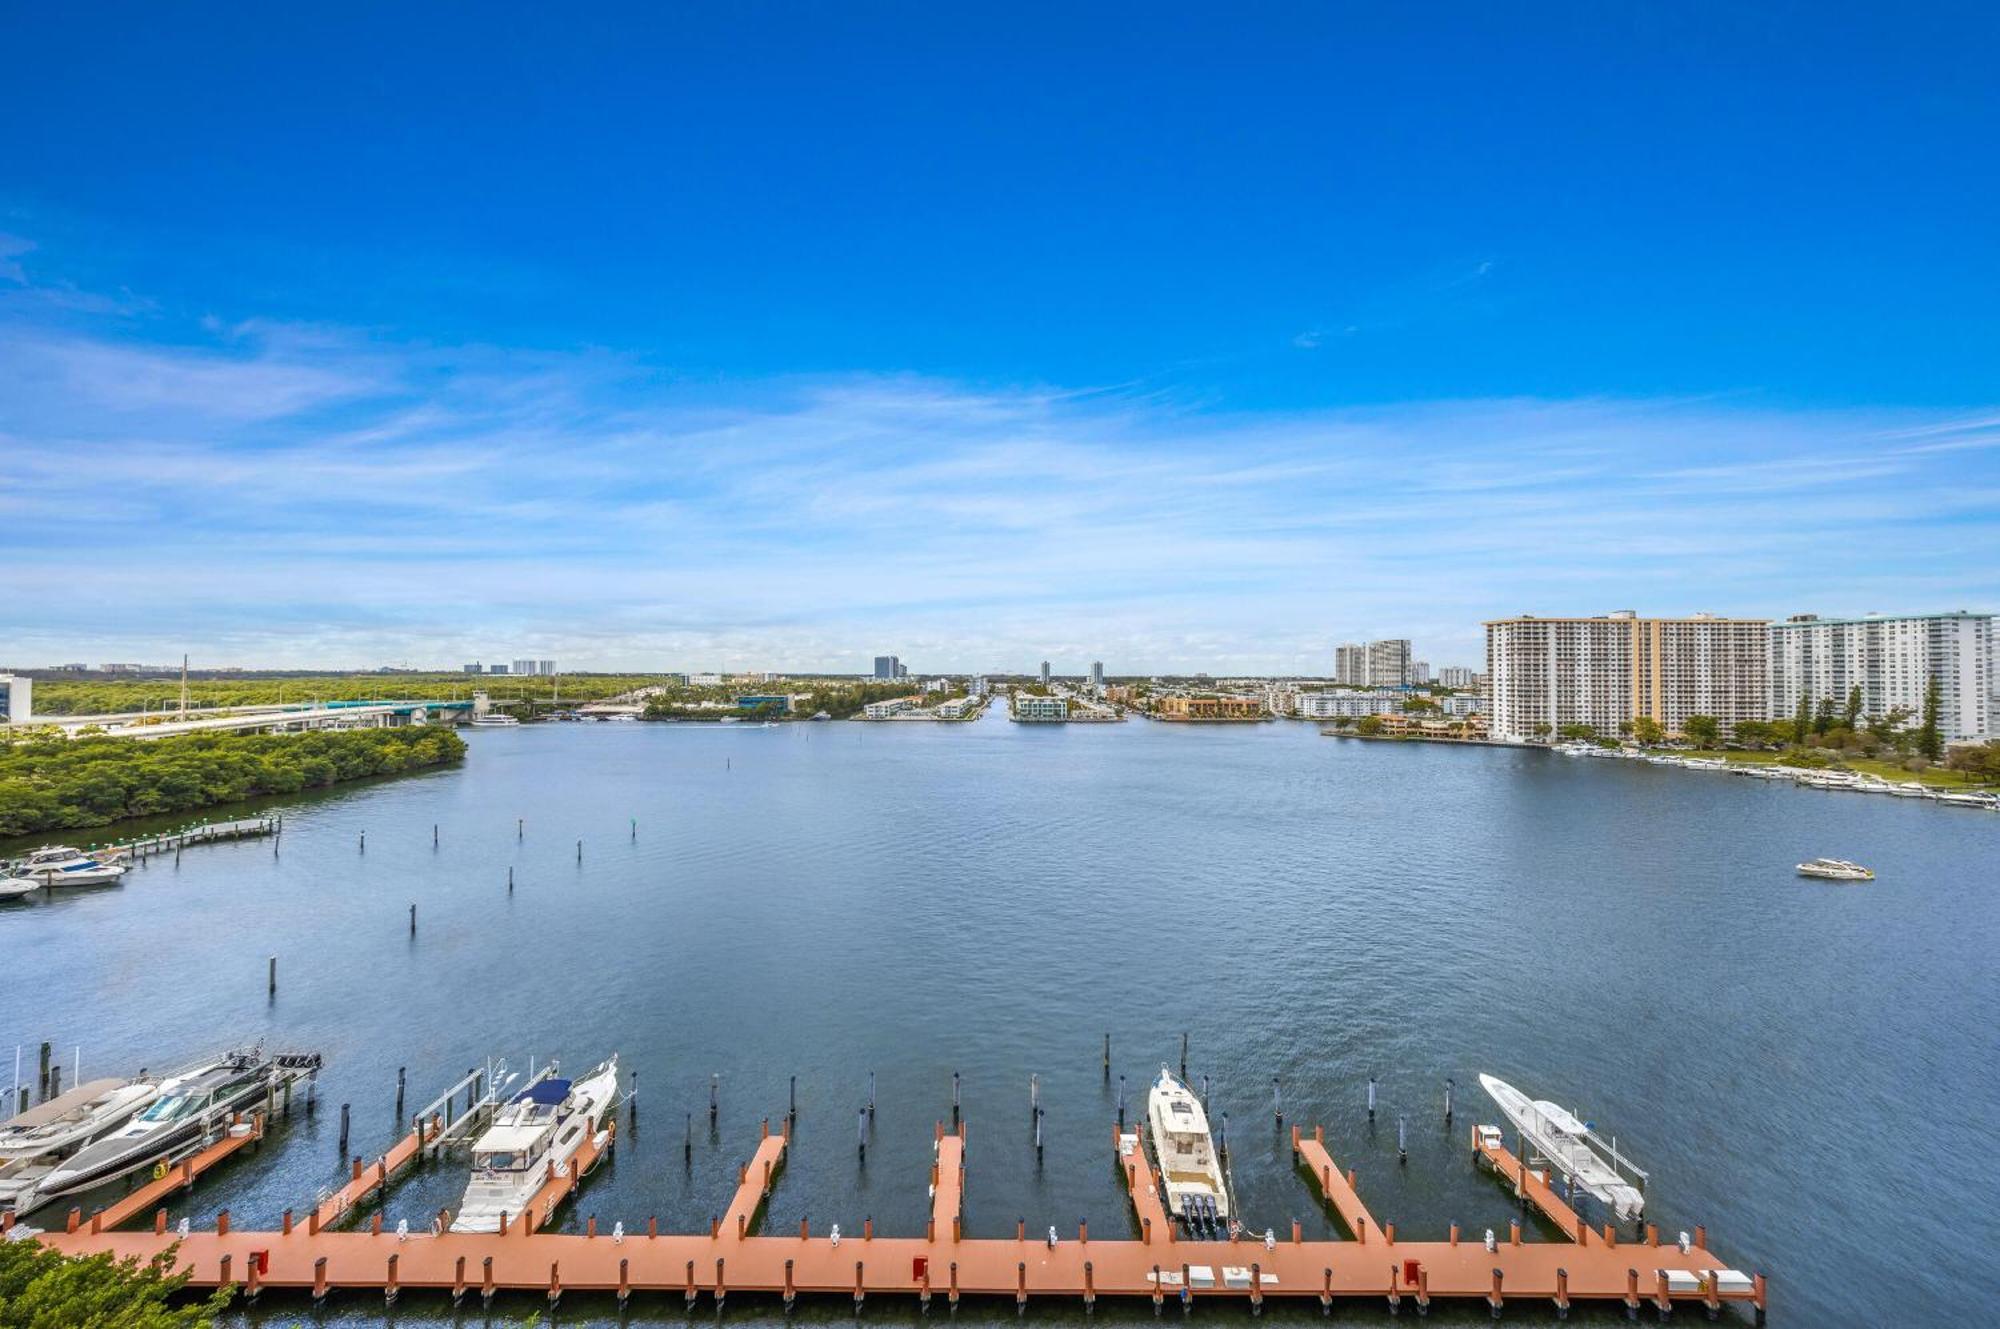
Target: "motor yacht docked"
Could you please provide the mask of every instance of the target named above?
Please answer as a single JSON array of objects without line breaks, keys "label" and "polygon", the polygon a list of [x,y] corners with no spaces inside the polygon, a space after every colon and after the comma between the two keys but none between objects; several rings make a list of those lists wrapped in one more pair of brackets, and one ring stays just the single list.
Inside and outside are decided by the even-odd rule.
[{"label": "motor yacht docked", "polygon": [[1162,1197],[1169,1214],[1195,1233],[1220,1235],[1227,1232],[1231,1216],[1229,1190],[1214,1147],[1204,1109],[1192,1092],[1164,1066],[1148,1094],[1149,1139],[1161,1174]]},{"label": "motor yacht docked", "polygon": [[40,883],[25,877],[5,875],[0,872],[0,903],[24,899],[35,890],[40,888]]},{"label": "motor yacht docked", "polygon": [[600,1150],[609,1137],[603,1126],[615,1104],[617,1092],[617,1058],[613,1056],[581,1079],[539,1078],[499,1108],[485,1131],[472,1145],[472,1173],[450,1230],[457,1233],[497,1233],[504,1218],[517,1217],[527,1209],[551,1172],[565,1176],[582,1144],[594,1138]]},{"label": "motor yacht docked", "polygon": [[160,1086],[156,1077],[135,1079],[107,1078],[83,1083],[0,1123],[0,1211],[24,1208],[28,1199],[65,1159],[127,1121],[157,1098]]},{"label": "motor yacht docked", "polygon": [[1493,1076],[1481,1074],[1480,1083],[1537,1154],[1561,1172],[1577,1187],[1611,1207],[1621,1221],[1635,1221],[1643,1215],[1646,1200],[1641,1189],[1626,1179],[1627,1171],[1643,1183],[1647,1175],[1618,1154],[1614,1145],[1601,1140],[1590,1124],[1551,1101],[1529,1099],[1525,1094]]},{"label": "motor yacht docked", "polygon": [[284,1077],[317,1069],[318,1057],[267,1057],[259,1048],[233,1052],[161,1080],[156,1095],[143,1111],[63,1161],[41,1181],[29,1206],[120,1178],[147,1167],[167,1163],[227,1130],[236,1112],[249,1109]]},{"label": "motor yacht docked", "polygon": [[49,846],[30,854],[15,870],[16,874],[48,887],[112,884],[120,880],[128,870],[127,866],[84,854],[70,846]]}]

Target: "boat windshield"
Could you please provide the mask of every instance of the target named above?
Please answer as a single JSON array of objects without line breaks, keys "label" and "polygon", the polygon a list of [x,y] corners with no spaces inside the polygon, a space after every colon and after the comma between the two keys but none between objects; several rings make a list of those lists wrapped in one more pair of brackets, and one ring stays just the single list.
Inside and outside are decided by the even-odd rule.
[{"label": "boat windshield", "polygon": [[528,1155],[505,1151],[475,1155],[475,1167],[487,1170],[501,1170],[505,1171],[520,1170],[526,1165]]},{"label": "boat windshield", "polygon": [[148,1108],[138,1120],[149,1122],[171,1121],[188,1114],[197,1105],[195,1095],[176,1095],[166,1096]]}]

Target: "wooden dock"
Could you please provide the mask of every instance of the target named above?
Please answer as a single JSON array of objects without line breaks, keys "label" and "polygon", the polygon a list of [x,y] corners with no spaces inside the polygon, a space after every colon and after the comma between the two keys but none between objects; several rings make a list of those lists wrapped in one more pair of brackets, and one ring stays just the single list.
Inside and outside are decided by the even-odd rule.
[{"label": "wooden dock", "polygon": [[168,1252],[195,1286],[296,1290],[320,1299],[340,1289],[395,1297],[412,1288],[448,1295],[530,1293],[554,1302],[567,1290],[721,1303],[730,1295],[851,1297],[857,1308],[870,1296],[944,1297],[955,1306],[962,1296],[1094,1303],[1103,1296],[1147,1302],[1235,1301],[1258,1309],[1266,1299],[1428,1307],[1434,1299],[1486,1303],[1496,1315],[1511,1301],[1553,1305],[1559,1314],[1581,1301],[1642,1307],[1749,1305],[1761,1324],[1766,1306],[1765,1280],[1736,1273],[1710,1251],[1702,1228],[1688,1245],[1661,1244],[1652,1228],[1644,1241],[1619,1243],[1615,1230],[1592,1234],[1546,1182],[1501,1148],[1484,1158],[1570,1239],[1525,1242],[1517,1222],[1503,1239],[1464,1241],[1455,1225],[1446,1240],[1411,1241],[1374,1220],[1326,1148],[1323,1131],[1292,1135],[1296,1159],[1352,1234],[1352,1240],[1304,1241],[1296,1221],[1284,1235],[1191,1241],[1177,1234],[1160,1199],[1159,1179],[1135,1135],[1113,1132],[1113,1149],[1132,1204],[1133,1220],[1117,1238],[1079,1228],[1031,1233],[1023,1220],[1010,1237],[969,1237],[963,1230],[965,1128],[935,1131],[930,1217],[922,1237],[877,1236],[870,1220],[855,1233],[758,1231],[789,1140],[767,1126],[724,1214],[703,1234],[662,1233],[656,1220],[606,1233],[592,1216],[581,1234],[547,1232],[548,1219],[597,1159],[589,1148],[565,1174],[551,1173],[526,1214],[496,1234],[451,1234],[446,1213],[423,1232],[383,1233],[379,1213],[369,1231],[331,1231],[323,1216],[343,1216],[422,1147],[416,1131],[316,1211],[308,1225],[273,1231],[235,1231],[222,1211],[213,1230],[172,1235],[161,1210],[151,1232],[116,1232],[104,1215],[40,1237],[56,1250],[148,1261]]},{"label": "wooden dock", "polygon": [[105,845],[95,851],[102,857],[117,860],[142,861],[159,855],[177,853],[180,849],[196,845],[281,834],[282,818],[269,816],[199,824],[178,830]]}]

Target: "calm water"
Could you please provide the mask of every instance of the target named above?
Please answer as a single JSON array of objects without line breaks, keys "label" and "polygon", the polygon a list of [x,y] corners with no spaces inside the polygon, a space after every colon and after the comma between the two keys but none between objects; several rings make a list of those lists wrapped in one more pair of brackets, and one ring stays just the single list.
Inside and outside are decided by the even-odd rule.
[{"label": "calm water", "polygon": [[[1714,1247],[1742,1268],[1769,1272],[1783,1324],[1977,1322],[1992,1309],[2000,1009],[2000,816],[1711,775],[1498,749],[1373,744],[1320,738],[1312,727],[1015,726],[996,713],[973,725],[549,726],[472,733],[465,767],[290,802],[283,841],[204,848],[135,873],[124,887],[0,910],[0,1040],[82,1045],[85,1075],[167,1065],[242,1040],[325,1052],[319,1107],[196,1192],[192,1214],[266,1226],[338,1177],[338,1104],[353,1103],[356,1153],[390,1140],[396,1067],[408,1066],[412,1109],[487,1055],[559,1057],[578,1070],[615,1051],[640,1074],[638,1129],[570,1211],[695,1230],[726,1205],[736,1171],[797,1075],[799,1131],[768,1222],[921,1230],[932,1122],[948,1118],[955,1069],[971,1134],[967,1225],[973,1235],[1011,1235],[1015,1219],[1120,1232],[1128,1212],[1106,1145],[1119,1074],[1135,1100],[1185,1031],[1228,1127],[1240,1206],[1251,1223],[1331,1235],[1271,1120],[1271,1077],[1280,1077],[1288,1121],[1320,1122],[1376,1214],[1416,1237],[1505,1225],[1514,1207],[1467,1159],[1469,1123],[1496,1118],[1475,1085],[1482,1069],[1582,1109],[1652,1171],[1651,1214],[1668,1233],[1706,1221]],[[440,1167],[393,1189],[385,1217],[417,1225],[457,1199],[463,1174]],[[1791,865],[1822,853],[1871,863],[1880,881],[1860,889],[1801,882]],[[856,1167],[855,1116],[873,1068],[879,1102],[865,1167]],[[1029,1074],[1042,1078],[1047,1156],[1036,1166],[1027,1101]],[[380,1300],[350,1293],[321,1318],[373,1323]],[[410,1296],[399,1320],[449,1319],[442,1299]],[[565,1322],[609,1317],[609,1303],[569,1297]],[[728,1319],[777,1319],[775,1302],[741,1299]],[[719,1129],[704,1120],[709,1073],[723,1077]],[[276,1297],[263,1313],[289,1324],[309,1303]],[[914,1308],[875,1298],[870,1318],[915,1319]],[[1458,1081],[1456,1126],[1441,1120],[1445,1078]],[[280,993],[266,1001],[265,956],[280,955]],[[1408,1116],[1409,1163],[1396,1163],[1397,1115]],[[527,1298],[495,1305],[505,1323],[536,1310]],[[683,1164],[684,1113],[696,1116],[693,1166]],[[1377,1122],[1363,1112],[1369,1076],[1380,1080]],[[1034,1319],[1082,1319],[1068,1307],[1035,1306]],[[832,1302],[805,1318],[847,1319]]]}]

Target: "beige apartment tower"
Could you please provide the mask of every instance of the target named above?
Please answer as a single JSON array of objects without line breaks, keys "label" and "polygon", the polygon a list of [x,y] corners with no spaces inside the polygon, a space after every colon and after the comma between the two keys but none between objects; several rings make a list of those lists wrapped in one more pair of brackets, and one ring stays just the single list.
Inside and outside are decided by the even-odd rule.
[{"label": "beige apartment tower", "polygon": [[1768,718],[1768,620],[1721,618],[1704,614],[1675,618],[1651,618],[1625,611],[1586,618],[1519,617],[1486,622],[1489,727],[1495,740],[1525,742],[1554,736],[1564,725],[1585,724],[1607,737],[1617,737],[1630,722],[1646,716],[1676,735],[1689,715],[1712,715],[1726,731],[1739,721]]}]

